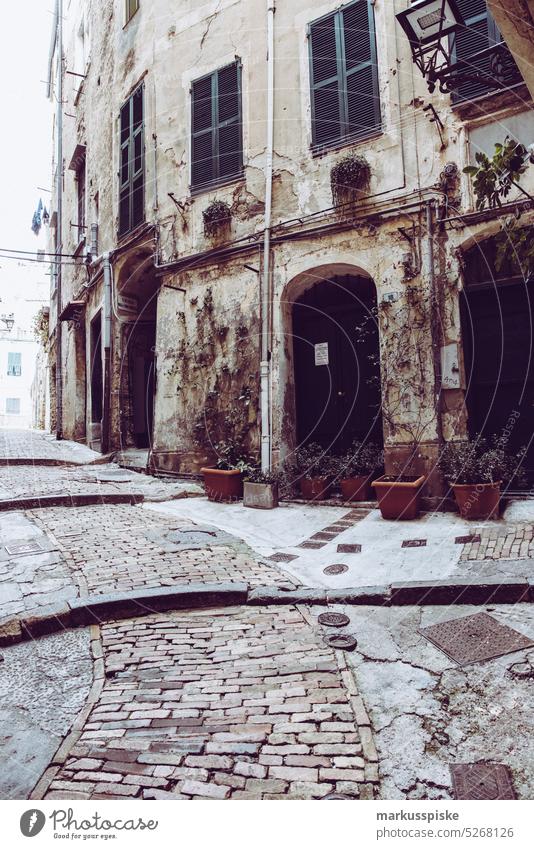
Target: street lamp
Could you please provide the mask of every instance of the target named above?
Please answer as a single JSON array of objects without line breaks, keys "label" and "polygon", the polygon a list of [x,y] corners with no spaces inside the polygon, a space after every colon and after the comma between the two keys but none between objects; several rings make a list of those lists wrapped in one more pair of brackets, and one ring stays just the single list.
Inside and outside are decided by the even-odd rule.
[{"label": "street lamp", "polygon": [[14,313],[10,313],[12,314],[0,316],[0,320],[5,324],[5,329],[10,333],[14,325]]},{"label": "street lamp", "polygon": [[443,69],[447,74],[452,64],[452,57],[454,49],[454,36],[465,22],[455,0],[418,0],[418,2],[396,16],[407,36],[410,43],[414,62],[427,80],[429,91],[433,92]]}]

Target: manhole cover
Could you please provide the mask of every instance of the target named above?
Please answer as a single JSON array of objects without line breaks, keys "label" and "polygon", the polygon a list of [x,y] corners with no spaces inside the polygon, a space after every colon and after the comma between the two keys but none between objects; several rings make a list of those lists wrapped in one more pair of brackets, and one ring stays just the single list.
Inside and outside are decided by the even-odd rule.
[{"label": "manhole cover", "polygon": [[326,567],[323,571],[324,574],[331,575],[336,575],[344,573],[348,571],[348,566],[344,564],[333,564]]},{"label": "manhole cover", "polygon": [[330,627],[342,627],[349,624],[350,620],[346,614],[333,612],[326,612],[320,614],[318,617],[319,624]]},{"label": "manhole cover", "polygon": [[484,661],[533,646],[534,642],[522,634],[507,626],[503,625],[492,617],[485,613],[478,613],[467,617],[452,620],[422,629],[420,633],[456,662],[461,665],[471,663]]},{"label": "manhole cover", "polygon": [[337,549],[337,553],[360,553],[362,548],[360,544],[338,544]]},{"label": "manhole cover", "polygon": [[16,545],[5,546],[7,553],[11,555],[22,555],[34,553],[44,551],[43,547],[40,543],[36,542],[27,543]]},{"label": "manhole cover", "polygon": [[427,539],[412,539],[410,540],[404,540],[402,543],[402,548],[426,547],[427,543]]},{"label": "manhole cover", "polygon": [[511,800],[516,798],[510,771],[506,765],[500,764],[493,764],[480,763],[476,764],[459,764],[450,766],[456,800]]},{"label": "manhole cover", "polygon": [[297,559],[297,555],[288,554],[280,552],[277,552],[267,558],[268,559],[275,562],[290,562]]},{"label": "manhole cover", "polygon": [[354,797],[347,795],[339,793],[331,793],[321,798],[324,800],[349,800],[353,801]]},{"label": "manhole cover", "polygon": [[346,651],[351,651],[355,649],[357,645],[357,639],[353,635],[347,634],[331,634],[324,637],[326,644],[333,648]]}]

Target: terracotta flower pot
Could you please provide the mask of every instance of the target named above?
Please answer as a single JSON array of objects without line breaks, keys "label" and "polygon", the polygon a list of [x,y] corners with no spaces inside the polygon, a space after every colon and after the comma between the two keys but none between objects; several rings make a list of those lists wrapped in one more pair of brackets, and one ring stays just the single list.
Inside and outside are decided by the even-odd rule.
[{"label": "terracotta flower pot", "polygon": [[201,471],[204,477],[204,482],[207,496],[209,500],[220,502],[232,502],[240,500],[243,494],[243,474],[238,470],[223,470],[211,468],[202,468]]},{"label": "terracotta flower pot", "polygon": [[273,509],[277,507],[279,503],[278,492],[278,484],[261,483],[245,481],[244,485],[243,504],[246,507],[262,509]]},{"label": "terracotta flower pot", "polygon": [[465,484],[452,484],[456,502],[459,508],[461,516],[469,520],[485,520],[499,517],[500,490],[501,481],[493,483]]},{"label": "terracotta flower pot", "polygon": [[408,520],[415,519],[419,512],[419,498],[420,490],[426,478],[425,476],[413,477],[404,476],[400,479],[385,475],[372,482],[372,486],[375,490],[382,517],[389,520]]},{"label": "terracotta flower pot", "polygon": [[341,490],[344,501],[368,501],[371,497],[371,485],[372,474],[368,474],[353,477],[341,480],[340,483]]},{"label": "terracotta flower pot", "polygon": [[318,500],[327,498],[329,496],[332,484],[331,478],[327,477],[319,477],[315,478],[301,478],[299,482],[301,492],[304,498],[311,500]]}]

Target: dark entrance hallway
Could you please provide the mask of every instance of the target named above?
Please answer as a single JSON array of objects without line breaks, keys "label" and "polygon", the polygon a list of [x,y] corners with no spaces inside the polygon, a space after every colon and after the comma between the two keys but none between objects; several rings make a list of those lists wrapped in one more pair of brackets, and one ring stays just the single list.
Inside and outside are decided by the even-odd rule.
[{"label": "dark entrance hallway", "polygon": [[530,484],[534,483],[534,364],[533,359],[534,285],[518,277],[506,277],[497,273],[494,263],[495,246],[491,239],[466,254],[466,285],[461,298],[462,331],[466,377],[466,399],[470,436],[480,433],[487,438],[505,433],[508,440],[507,448],[515,453],[523,446],[528,446],[526,465]]},{"label": "dark entrance hallway", "polygon": [[101,312],[98,312],[91,322],[90,329],[90,381],[91,401],[90,405],[91,419],[89,441],[90,447],[100,451],[103,408],[103,374],[102,351],[102,327]]},{"label": "dark entrance hallway", "polygon": [[153,429],[155,381],[155,356],[156,326],[154,322],[140,322],[135,324],[130,334],[128,344],[128,362],[131,410],[131,424],[133,440],[136,447],[141,448],[150,447]]},{"label": "dark entrance hallway", "polygon": [[376,306],[376,290],[373,280],[364,276],[342,275],[319,281],[293,304],[293,337],[298,445],[313,441],[339,452],[349,447],[354,438],[383,444],[383,438],[380,403],[379,340],[375,314]]}]

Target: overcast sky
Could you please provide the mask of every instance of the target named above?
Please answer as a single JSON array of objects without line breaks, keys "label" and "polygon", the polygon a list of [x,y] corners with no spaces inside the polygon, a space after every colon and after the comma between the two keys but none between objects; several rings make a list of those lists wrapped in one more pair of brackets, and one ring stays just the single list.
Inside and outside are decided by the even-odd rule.
[{"label": "overcast sky", "polygon": [[[52,107],[46,96],[47,65],[53,17],[54,0],[27,0],[23,3],[3,4],[0,32],[0,84],[2,108],[2,130],[0,137],[0,248],[12,248],[32,251],[45,246],[46,233],[44,227],[38,239],[30,229],[32,216],[40,198],[49,207],[50,194],[36,187],[50,188],[51,174],[51,127]],[[23,305],[26,300],[46,296],[49,290],[43,286],[36,288],[38,281],[49,281],[47,266],[28,263],[23,267],[13,260],[0,258],[0,314],[18,310],[20,320],[32,307]]]}]

